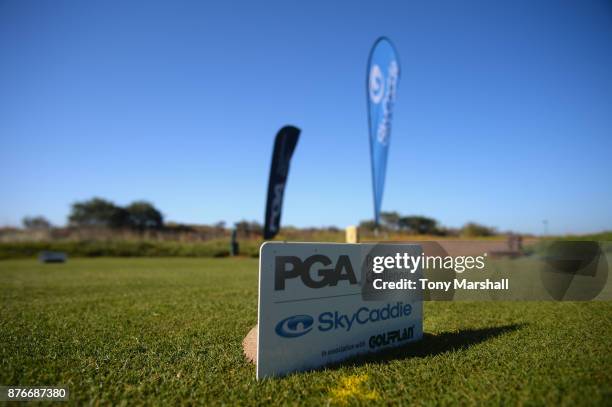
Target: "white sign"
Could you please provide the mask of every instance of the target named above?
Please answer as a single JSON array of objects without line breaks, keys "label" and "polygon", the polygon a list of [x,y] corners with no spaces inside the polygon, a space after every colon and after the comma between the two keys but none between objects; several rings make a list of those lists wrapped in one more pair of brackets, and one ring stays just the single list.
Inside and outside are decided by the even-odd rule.
[{"label": "white sign", "polygon": [[[386,256],[407,255],[416,256],[422,254],[420,245],[398,244],[356,244],[267,242],[263,244],[260,251],[257,365],[257,378],[284,375],[293,372],[316,368],[360,354],[375,352],[421,339],[423,332],[423,313],[422,292],[413,290],[398,290],[364,293],[367,276],[366,270],[373,254]],[[422,278],[421,269],[411,274],[410,278]]]}]

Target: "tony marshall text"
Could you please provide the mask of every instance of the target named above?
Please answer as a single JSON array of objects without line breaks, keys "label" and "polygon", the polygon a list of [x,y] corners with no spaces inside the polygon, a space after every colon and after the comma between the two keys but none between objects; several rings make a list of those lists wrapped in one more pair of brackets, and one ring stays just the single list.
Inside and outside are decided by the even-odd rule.
[{"label": "tony marshall text", "polygon": [[509,282],[507,278],[502,279],[495,281],[488,279],[481,281],[469,281],[466,279],[458,279],[456,278],[451,281],[431,281],[424,278],[412,280],[403,278],[397,281],[384,281],[381,279],[374,279],[372,283],[374,288],[380,290],[397,290],[406,289],[415,290],[420,289],[439,290],[448,291],[452,288],[456,290],[508,290],[509,286]]}]

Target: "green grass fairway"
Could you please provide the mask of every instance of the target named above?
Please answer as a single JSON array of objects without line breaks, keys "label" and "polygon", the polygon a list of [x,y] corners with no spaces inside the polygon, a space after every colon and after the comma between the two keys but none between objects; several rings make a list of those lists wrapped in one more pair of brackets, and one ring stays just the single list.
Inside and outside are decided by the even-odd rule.
[{"label": "green grass fairway", "polygon": [[425,307],[425,339],[420,343],[376,357],[368,357],[328,369],[255,382],[255,369],[242,355],[241,340],[257,320],[257,260],[253,259],[72,259],[66,264],[42,265],[30,260],[0,261],[1,314],[0,319],[0,385],[69,385],[71,404],[190,404],[306,404],[310,405],[431,404],[491,404],[610,405],[612,398],[612,302],[572,303],[535,302],[527,303],[427,303]]}]

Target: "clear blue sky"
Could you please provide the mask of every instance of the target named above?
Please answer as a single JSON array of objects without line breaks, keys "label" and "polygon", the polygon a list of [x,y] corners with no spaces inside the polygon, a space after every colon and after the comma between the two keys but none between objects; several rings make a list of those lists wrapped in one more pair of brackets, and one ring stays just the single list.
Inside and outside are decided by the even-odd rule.
[{"label": "clear blue sky", "polygon": [[492,1],[250,2],[0,1],[0,225],[18,225],[23,216],[42,214],[58,225],[64,223],[72,202],[100,195],[122,205],[137,199],[151,200],[169,220],[192,223],[233,222],[244,218],[262,221],[273,134],[285,123],[304,129],[291,166],[282,224],[346,226],[373,216],[365,94],[365,67],[369,49],[378,36],[387,35],[395,42],[402,64],[391,142],[383,209],[431,216],[452,227],[473,220],[505,229],[540,233],[547,218],[550,233],[586,232],[612,228],[612,4],[608,1]]}]

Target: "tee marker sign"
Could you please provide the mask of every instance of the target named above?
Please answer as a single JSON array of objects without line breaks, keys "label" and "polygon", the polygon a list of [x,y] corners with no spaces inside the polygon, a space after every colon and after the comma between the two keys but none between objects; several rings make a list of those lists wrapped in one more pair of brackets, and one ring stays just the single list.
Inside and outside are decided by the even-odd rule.
[{"label": "tee marker sign", "polygon": [[[372,253],[379,255],[394,255],[401,252],[419,256],[421,249],[420,245],[404,244],[355,244],[266,242],[260,250],[258,326],[257,345],[257,378],[286,375],[292,372],[313,369],[346,359],[356,355],[380,351],[421,339],[423,334],[423,313],[422,292],[405,290],[386,291],[374,294],[366,289],[366,281],[371,270]],[[421,270],[417,270],[410,278],[422,278]]]}]

